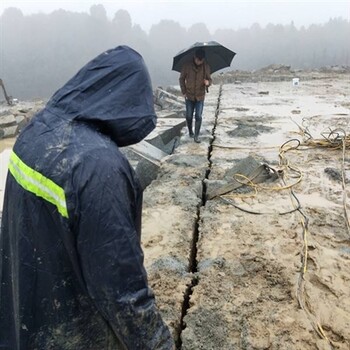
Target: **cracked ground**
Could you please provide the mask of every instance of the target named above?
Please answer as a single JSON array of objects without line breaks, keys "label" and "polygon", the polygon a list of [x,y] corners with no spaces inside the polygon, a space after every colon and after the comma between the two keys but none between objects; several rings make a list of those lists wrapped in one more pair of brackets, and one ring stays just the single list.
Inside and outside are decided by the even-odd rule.
[{"label": "cracked ground", "polygon": [[[248,83],[213,86],[206,98],[200,144],[194,143],[184,128],[177,148],[174,153],[163,160],[157,178],[145,190],[144,197],[142,241],[150,284],[156,295],[157,303],[176,340],[177,349],[304,349],[350,349],[350,235],[348,215],[348,203],[350,171],[348,148],[350,83],[348,75],[299,82],[299,87],[293,87],[291,82]],[[239,174],[232,173],[232,169],[248,156],[278,172],[279,178],[272,182],[255,184]],[[216,183],[231,181],[228,176],[244,183],[246,191],[234,191],[208,200],[207,193]]]}]

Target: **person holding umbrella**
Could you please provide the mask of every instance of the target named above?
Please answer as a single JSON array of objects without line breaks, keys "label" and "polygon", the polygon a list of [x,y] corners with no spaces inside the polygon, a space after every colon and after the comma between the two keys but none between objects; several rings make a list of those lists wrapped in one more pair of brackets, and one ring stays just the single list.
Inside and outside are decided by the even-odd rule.
[{"label": "person holding umbrella", "polygon": [[[189,47],[182,50],[173,57],[173,61],[172,70],[176,71],[180,73],[180,84],[181,90],[186,100],[186,120],[190,136],[194,137],[195,142],[201,142],[198,138],[202,120],[202,114],[204,103],[205,93],[208,92],[208,88],[211,84],[211,74],[229,66],[236,53],[215,41],[209,41],[207,42],[197,42]],[[193,134],[192,128],[193,114],[195,110],[195,133]]]},{"label": "person holding umbrella", "polygon": [[[179,79],[181,91],[185,98],[186,104],[186,121],[190,137],[194,137],[194,141],[198,143],[200,142],[199,138],[199,134],[202,122],[202,115],[204,104],[205,94],[212,82],[209,65],[205,62],[205,51],[200,48],[194,51],[193,60],[185,63],[182,67],[180,77]],[[193,134],[193,115],[195,112],[195,130]]]}]

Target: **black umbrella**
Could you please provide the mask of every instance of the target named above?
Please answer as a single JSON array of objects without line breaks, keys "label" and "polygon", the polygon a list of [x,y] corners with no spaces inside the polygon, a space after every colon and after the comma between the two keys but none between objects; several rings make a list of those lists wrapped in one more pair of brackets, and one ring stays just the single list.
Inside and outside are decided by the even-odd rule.
[{"label": "black umbrella", "polygon": [[232,60],[236,53],[232,51],[215,41],[211,41],[207,42],[197,42],[188,48],[181,51],[173,58],[173,63],[172,70],[180,72],[182,67],[184,63],[192,60],[195,52],[198,49],[203,49],[206,55],[205,59],[210,67],[212,73],[224,68],[230,66]]}]

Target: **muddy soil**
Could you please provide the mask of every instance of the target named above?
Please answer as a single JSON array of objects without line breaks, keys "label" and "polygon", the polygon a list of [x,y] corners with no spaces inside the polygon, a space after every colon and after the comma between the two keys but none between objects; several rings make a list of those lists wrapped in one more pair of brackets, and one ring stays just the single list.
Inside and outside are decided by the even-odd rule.
[{"label": "muddy soil", "polygon": [[[150,284],[156,295],[158,305],[176,340],[177,348],[186,350],[235,349],[304,349],[350,349],[350,258],[349,201],[350,160],[347,135],[350,131],[350,75],[329,75],[301,81],[298,87],[293,86],[291,80],[285,81],[213,85],[206,98],[200,144],[194,143],[183,127],[179,145],[173,154],[163,159],[158,176],[145,190],[144,197],[142,242]],[[232,170],[249,156],[279,174],[277,180],[256,184]],[[0,141],[1,199],[7,160],[14,138]],[[241,181],[243,186],[227,194],[210,199],[206,196],[212,189],[232,181]]]},{"label": "muddy soil", "polygon": [[[150,282],[155,292],[159,306],[177,341],[178,349],[350,349],[350,232],[347,218],[350,170],[348,148],[343,149],[344,133],[349,132],[349,75],[333,76],[324,79],[302,82],[295,88],[291,82],[278,82],[231,84],[212,87],[206,100],[200,144],[195,144],[184,128],[180,145],[173,155],[164,158],[157,180],[153,181],[144,193],[143,235],[142,239]],[[210,187],[224,181],[232,168],[248,156],[254,157],[258,162],[267,164],[281,176],[273,182],[248,185],[251,191],[233,192],[207,201],[206,194]],[[336,129],[339,137],[329,136],[331,130]]]}]

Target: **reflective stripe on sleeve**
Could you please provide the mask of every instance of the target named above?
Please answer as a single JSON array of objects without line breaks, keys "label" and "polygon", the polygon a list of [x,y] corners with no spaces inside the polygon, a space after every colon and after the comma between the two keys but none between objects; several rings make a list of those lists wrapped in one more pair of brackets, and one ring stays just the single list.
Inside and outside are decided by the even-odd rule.
[{"label": "reflective stripe on sleeve", "polygon": [[33,169],[28,166],[12,151],[9,162],[9,170],[18,183],[20,185],[26,190],[44,199],[52,204],[56,206],[60,214],[64,217],[68,218],[68,212],[66,202],[65,194],[63,189],[52,181]]}]

